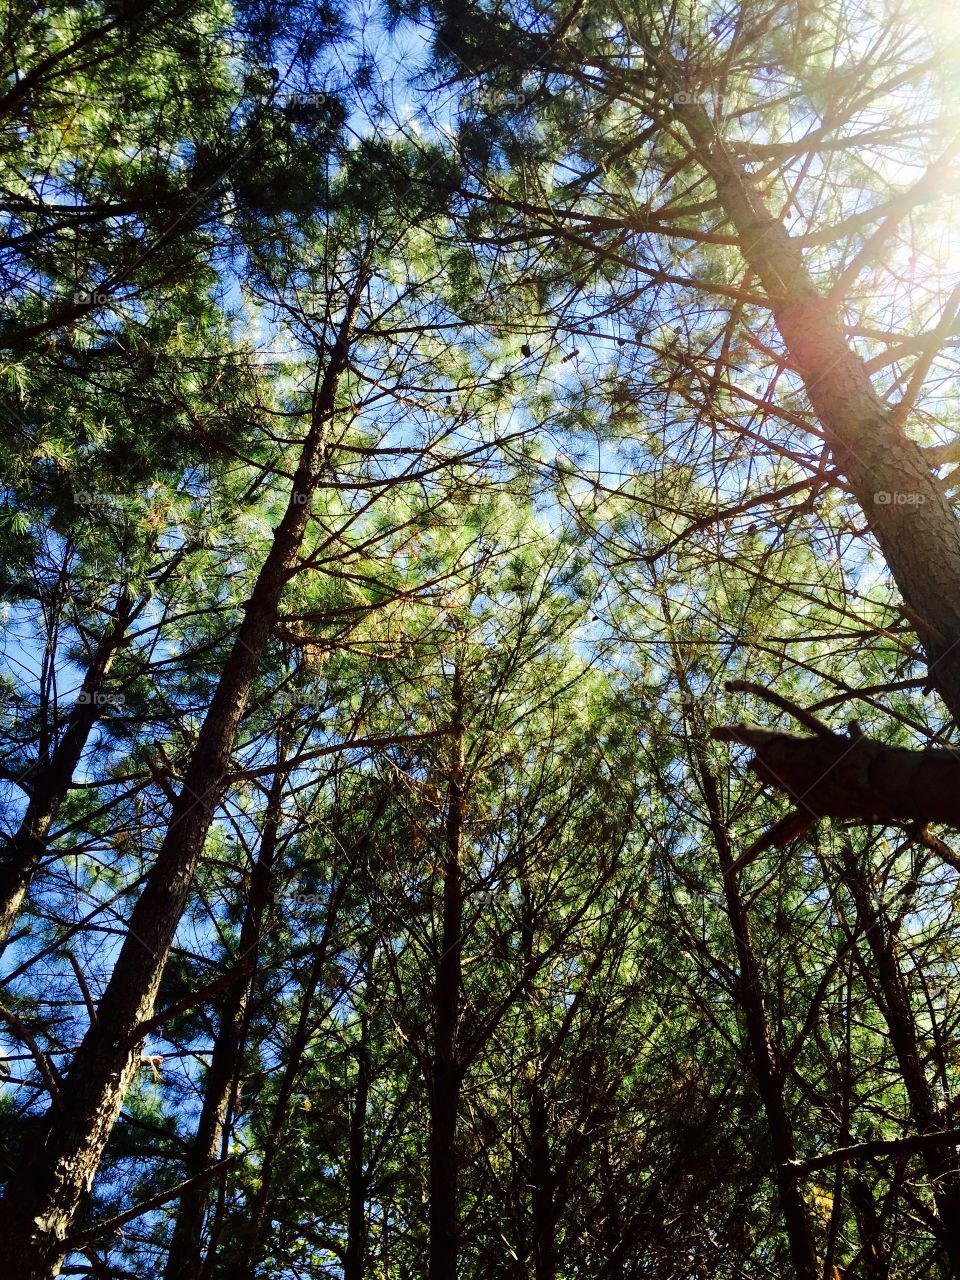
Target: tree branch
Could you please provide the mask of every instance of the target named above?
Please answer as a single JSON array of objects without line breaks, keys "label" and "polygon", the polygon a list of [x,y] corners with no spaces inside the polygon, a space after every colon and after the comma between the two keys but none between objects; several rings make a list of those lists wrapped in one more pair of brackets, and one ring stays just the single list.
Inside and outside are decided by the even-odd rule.
[{"label": "tree branch", "polygon": [[868,823],[941,822],[960,828],[960,752],[944,749],[916,751],[890,746],[862,736],[807,737],[746,724],[716,727],[710,735],[717,741],[735,742],[753,748],[755,755],[748,766],[761,782],[788,795],[800,811],[814,818],[831,817]]},{"label": "tree branch", "polygon": [[240,1153],[235,1153],[219,1161],[202,1172],[150,1197],[110,1219],[105,1220],[72,1236],[68,1241],[70,1249],[81,1249],[94,1241],[114,1232],[126,1223],[195,1188],[209,1181],[226,1168],[236,1163],[240,1158]]},{"label": "tree branch", "polygon": [[953,1130],[917,1135],[903,1139],[874,1141],[855,1144],[805,1160],[789,1161],[791,1167],[804,1174],[838,1164],[880,1155],[902,1156],[916,1153],[940,1146],[960,1146],[960,1131]]}]

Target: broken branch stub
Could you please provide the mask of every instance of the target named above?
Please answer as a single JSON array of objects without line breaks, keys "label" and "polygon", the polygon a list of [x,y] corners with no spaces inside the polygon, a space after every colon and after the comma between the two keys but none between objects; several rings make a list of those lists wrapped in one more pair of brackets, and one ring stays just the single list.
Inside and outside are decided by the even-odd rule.
[{"label": "broken branch stub", "polygon": [[871,823],[940,822],[960,828],[960,752],[943,749],[916,751],[886,745],[865,737],[809,737],[745,724],[716,727],[710,735],[718,741],[736,742],[754,749],[755,754],[748,767],[764,783],[790,796],[800,811],[814,818],[831,817]]}]

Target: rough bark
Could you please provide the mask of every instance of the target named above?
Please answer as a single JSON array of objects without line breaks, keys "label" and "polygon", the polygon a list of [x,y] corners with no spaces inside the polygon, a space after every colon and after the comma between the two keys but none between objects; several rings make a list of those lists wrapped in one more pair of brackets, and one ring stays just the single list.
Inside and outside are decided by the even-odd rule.
[{"label": "rough bark", "polygon": [[248,1010],[269,904],[273,864],[280,818],[281,795],[286,774],[280,761],[267,797],[266,813],[256,860],[252,870],[236,960],[247,976],[229,987],[221,1008],[218,1029],[206,1078],[203,1105],[185,1169],[185,1179],[200,1179],[200,1185],[181,1196],[164,1273],[165,1280],[199,1280],[203,1270],[201,1247],[203,1222],[209,1198],[209,1182],[203,1177],[221,1161],[225,1117],[242,1061]]},{"label": "rough bark", "polygon": [[48,758],[31,772],[28,804],[19,826],[0,854],[0,953],[5,946],[24,897],[46,849],[50,829],[67,794],[93,727],[102,714],[105,682],[115,658],[124,643],[128,627],[136,611],[135,601],[127,591],[120,594],[114,619],[96,646],[62,736]]},{"label": "rough bark", "polygon": [[139,1063],[143,1023],[151,1017],[166,960],[225,781],[233,743],[260,660],[277,619],[280,600],[300,552],[314,490],[320,474],[338,383],[347,363],[350,334],[360,295],[359,284],[353,291],[318,390],[287,507],[260,572],[201,729],[154,866],[132,913],[127,934],[96,1015],[75,1055],[62,1093],[63,1111],[47,1120],[46,1132],[0,1200],[0,1273],[18,1275],[23,1280],[47,1280],[60,1272],[67,1235],[82,1198],[93,1182],[107,1141]]},{"label": "rough bark", "polygon": [[960,522],[919,447],[905,435],[893,410],[876,393],[863,360],[851,348],[842,329],[839,306],[822,295],[813,283],[800,248],[766,204],[740,162],[727,150],[702,106],[694,102],[677,105],[676,111],[694,143],[697,157],[711,175],[721,205],[739,235],[742,254],[764,286],[790,362],[801,377],[840,471],[844,474],[879,543],[927,657],[931,677],[955,719],[960,723]]},{"label": "rough bark", "polygon": [[960,754],[947,750],[912,751],[886,745],[868,738],[837,735],[809,737],[744,724],[714,728],[711,736],[718,740],[736,742],[753,748],[756,753],[749,766],[762,782],[790,796],[802,817],[812,820],[823,817],[882,823],[911,822],[918,823],[941,822],[960,827]]}]

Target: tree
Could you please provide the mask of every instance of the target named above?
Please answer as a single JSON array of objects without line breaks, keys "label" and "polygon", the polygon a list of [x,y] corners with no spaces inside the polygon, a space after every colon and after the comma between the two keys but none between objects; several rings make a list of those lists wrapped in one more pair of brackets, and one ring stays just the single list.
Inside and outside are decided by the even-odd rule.
[{"label": "tree", "polygon": [[959,1273],[956,747],[960,683],[954,388],[958,289],[952,257],[955,162],[950,23],[932,0],[892,0],[873,13],[845,4],[634,5],[392,4],[384,13],[293,4],[104,6],[95,2],[7,12],[0,88],[4,410],[0,515],[0,928],[5,944],[0,989],[0,1255],[17,1275],[165,1276],[167,1280],[366,1280],[730,1278],[759,1274],[880,1280]]}]

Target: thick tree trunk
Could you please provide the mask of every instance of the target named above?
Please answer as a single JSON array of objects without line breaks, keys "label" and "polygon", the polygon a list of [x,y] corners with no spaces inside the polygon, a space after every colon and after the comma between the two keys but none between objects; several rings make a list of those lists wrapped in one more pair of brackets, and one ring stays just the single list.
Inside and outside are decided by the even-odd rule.
[{"label": "thick tree trunk", "polygon": [[135,601],[127,591],[122,591],[118,600],[115,617],[95,648],[65,730],[48,759],[40,763],[31,778],[29,803],[19,826],[0,854],[0,953],[5,946],[24,897],[47,846],[47,838],[58,811],[70,788],[91,731],[103,711],[105,682],[116,655],[124,643],[128,627],[136,611]]},{"label": "thick tree trunk", "polygon": [[441,952],[436,968],[434,992],[434,1031],[429,1092],[430,1125],[429,1144],[429,1280],[456,1280],[459,1248],[457,1126],[463,1070],[457,1053],[462,971],[463,893],[460,859],[464,812],[464,751],[462,711],[463,692],[458,658],[454,676],[452,728],[455,732],[448,790],[442,892]]},{"label": "thick tree trunk", "polygon": [[[895,941],[874,902],[869,884],[852,848],[847,844],[844,851],[843,872],[869,947],[872,964],[871,977],[879,993],[878,1004],[887,1027],[909,1102],[913,1126],[919,1134],[938,1133],[950,1127],[949,1121],[937,1106],[921,1059],[920,1038],[912,1010],[906,983],[897,958]],[[924,1148],[924,1158],[940,1223],[940,1239],[945,1255],[944,1274],[960,1278],[960,1170],[956,1150],[938,1144]]]},{"label": "thick tree trunk", "polygon": [[[252,868],[236,963],[244,969],[246,976],[229,987],[221,1009],[218,1030],[206,1079],[203,1105],[184,1172],[184,1179],[199,1178],[221,1160],[225,1116],[242,1062],[248,1010],[268,910],[285,772],[279,760],[268,798],[257,858]],[[209,1183],[204,1180],[197,1188],[181,1197],[167,1258],[164,1280],[200,1280],[203,1269],[201,1246],[203,1222],[209,1198]]]},{"label": "thick tree trunk", "polygon": [[254,588],[200,732],[153,869],[132,913],[126,937],[93,1023],[77,1051],[62,1091],[62,1111],[48,1118],[45,1137],[26,1160],[0,1202],[0,1274],[15,1274],[23,1280],[47,1280],[60,1272],[68,1232],[83,1195],[92,1185],[107,1141],[140,1060],[142,1024],[152,1015],[159,983],[225,781],[233,743],[260,660],[275,624],[281,597],[300,552],[314,490],[322,464],[338,382],[347,364],[349,337],[360,294],[359,284],[353,291],[315,399],[314,409],[287,507]]},{"label": "thick tree trunk", "polygon": [[839,308],[819,293],[806,267],[802,252],[778,218],[769,210],[748,175],[719,138],[703,107],[696,102],[676,106],[677,113],[696,146],[698,158],[711,174],[720,203],[739,234],[742,252],[766,291],[791,363],[799,374],[835,457],[877,538],[927,656],[931,676],[952,715],[960,724],[960,523],[919,447],[905,435],[889,406],[884,404],[874,389],[864,362],[850,347],[841,327]]}]

